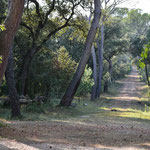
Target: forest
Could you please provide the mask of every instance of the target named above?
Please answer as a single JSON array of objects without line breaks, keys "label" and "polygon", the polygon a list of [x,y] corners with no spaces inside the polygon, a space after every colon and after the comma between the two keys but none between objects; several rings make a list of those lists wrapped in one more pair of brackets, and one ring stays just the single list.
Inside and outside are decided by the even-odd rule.
[{"label": "forest", "polygon": [[144,12],[140,9],[130,9],[119,5],[130,0],[18,0],[1,0],[0,3],[0,150],[5,150],[14,149],[19,150],[23,148],[26,150],[46,150],[50,149],[59,150],[67,150],[78,149],[93,150],[102,149],[115,150],[119,149],[150,150],[150,129],[149,125],[150,121],[150,56],[150,14]]}]

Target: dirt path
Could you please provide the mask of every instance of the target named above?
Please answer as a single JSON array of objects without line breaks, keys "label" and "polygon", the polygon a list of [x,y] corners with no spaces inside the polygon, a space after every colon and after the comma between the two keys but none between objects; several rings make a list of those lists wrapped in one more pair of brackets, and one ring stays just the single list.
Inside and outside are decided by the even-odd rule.
[{"label": "dirt path", "polygon": [[115,97],[111,97],[112,100],[115,100],[110,102],[113,107],[124,108],[134,108],[137,104],[138,103],[140,102],[141,92],[141,88],[143,84],[144,86],[144,83],[140,82],[138,73],[135,67],[133,67],[132,71],[128,76],[127,74],[127,78],[124,78],[126,79],[119,81],[124,84],[123,85],[123,86],[120,90],[119,94]]},{"label": "dirt path", "polygon": [[136,117],[125,117],[125,114],[130,112],[129,108],[135,109],[143,109],[143,106],[140,101],[141,87],[143,83],[139,82],[138,74],[135,68],[134,68],[131,74],[127,76],[127,78],[122,80],[124,86],[120,89],[120,93],[117,96],[109,98],[107,105],[104,110],[100,110],[99,112],[95,113],[88,114],[88,116],[80,116],[77,118],[69,120],[65,120],[39,121],[15,121],[9,122],[9,126],[0,129],[0,150],[57,150],[150,150],[150,122],[147,118],[147,120],[136,119]]}]

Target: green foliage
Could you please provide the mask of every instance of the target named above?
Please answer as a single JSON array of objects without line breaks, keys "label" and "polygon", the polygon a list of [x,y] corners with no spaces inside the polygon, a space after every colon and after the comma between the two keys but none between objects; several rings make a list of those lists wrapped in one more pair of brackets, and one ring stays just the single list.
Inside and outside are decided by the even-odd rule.
[{"label": "green foliage", "polygon": [[113,79],[115,79],[115,80],[119,78],[124,77],[128,72],[129,74],[129,72],[131,69],[131,59],[130,55],[124,55],[126,54],[119,56],[118,57],[114,57],[112,61],[113,63]]},{"label": "green foliage", "polygon": [[34,60],[32,64],[32,67],[30,71],[30,75],[28,80],[29,88],[29,94],[31,97],[35,97],[37,95],[45,95],[49,97],[57,97],[62,96],[62,95],[66,89],[70,81],[73,74],[76,69],[76,62],[72,60],[72,59],[69,55],[68,51],[64,47],[59,48],[56,52],[52,52],[48,49],[43,50]]},{"label": "green foliage", "polygon": [[145,63],[140,60],[139,59],[139,64],[138,64],[140,68],[144,69],[145,67]]},{"label": "green foliage", "polygon": [[133,9],[129,11],[127,15],[126,21],[129,28],[128,29],[130,32],[131,30],[130,36],[134,37],[138,37],[140,35],[144,35],[146,32],[149,25],[148,26],[150,19],[150,15],[146,13],[143,13],[142,10],[138,9]]},{"label": "green foliage", "polygon": [[141,54],[141,56],[142,60],[148,62],[146,63],[150,63],[150,59],[149,61],[150,55],[150,41],[147,45],[146,43]]},{"label": "green foliage", "polygon": [[141,57],[138,62],[138,66],[142,69],[144,69],[146,64],[150,64],[150,59],[149,61],[150,55],[150,42],[147,44],[145,44],[144,48],[143,48],[141,53]]},{"label": "green foliage", "polygon": [[0,25],[0,31],[2,31],[6,30],[5,26],[4,25]]},{"label": "green foliage", "polygon": [[148,44],[145,44],[144,48],[143,48],[141,53],[141,57],[137,62],[136,60],[136,64],[138,68],[139,72],[141,76],[141,79],[144,81],[146,81],[145,72],[145,67],[147,64],[147,70],[149,75],[149,73],[150,67],[149,69],[150,61],[150,42],[146,43]]},{"label": "green foliage", "polygon": [[102,83],[102,87],[104,87],[104,86],[107,82],[108,88],[109,86],[110,92],[112,90],[110,85],[111,85],[113,81],[118,80],[118,79],[123,77],[131,71],[131,59],[132,57],[128,54],[119,54],[121,55],[113,56],[111,60],[112,62],[112,74],[109,69],[111,69],[108,67],[110,67],[108,62],[105,59],[103,62],[103,74]]},{"label": "green foliage", "polygon": [[102,79],[103,83],[103,84],[108,81],[109,83],[111,79],[110,74],[111,73],[107,72],[103,75],[103,81]]},{"label": "green foliage", "polygon": [[104,51],[104,56],[107,60],[108,58],[110,59],[114,56],[119,55],[127,51],[128,49],[128,40],[125,35],[124,26],[125,26],[121,18],[117,17],[112,17],[111,16],[110,21],[106,22],[105,27],[105,34]]},{"label": "green foliage", "polygon": [[92,88],[94,84],[94,82],[92,78],[92,70],[89,66],[89,69],[87,65],[86,67],[83,75],[78,89],[76,95],[79,96],[85,96],[90,93]]},{"label": "green foliage", "polygon": [[126,18],[125,17],[124,21],[126,25],[125,27],[126,29],[127,37],[129,38],[130,42],[130,49],[129,49],[131,54],[135,57],[140,57],[142,50],[145,44],[149,41],[149,37],[150,37],[148,33],[149,33],[149,30],[150,14],[144,13],[139,9],[133,9],[128,12]]},{"label": "green foliage", "polygon": [[59,63],[59,67],[63,70],[61,71],[66,71],[68,73],[72,73],[72,72],[75,68],[76,64],[74,60],[73,62],[71,57],[70,57],[68,52],[66,48],[64,47],[60,47],[62,48],[58,49],[56,53],[58,62]]},{"label": "green foliage", "polygon": [[[4,23],[5,16],[7,15],[7,12],[8,0],[0,0],[0,33],[3,28],[4,29],[3,23]],[[2,26],[2,29],[1,28]]]},{"label": "green foliage", "polygon": [[[61,47],[63,47],[63,46],[68,50],[69,54],[72,58],[74,60],[78,63],[80,60],[80,59],[84,45],[85,40],[85,36],[83,34],[83,30],[79,29],[77,28],[80,28],[80,25],[76,26],[78,27],[69,27],[64,29],[57,33],[57,41],[54,39],[49,40],[48,44],[49,48],[54,50],[55,51]],[[84,25],[81,26],[84,27]]]},{"label": "green foliage", "polygon": [[8,95],[8,89],[5,77],[2,81],[1,87],[0,90],[0,96],[4,96]]},{"label": "green foliage", "polygon": [[2,56],[0,54],[0,65],[2,62]]}]

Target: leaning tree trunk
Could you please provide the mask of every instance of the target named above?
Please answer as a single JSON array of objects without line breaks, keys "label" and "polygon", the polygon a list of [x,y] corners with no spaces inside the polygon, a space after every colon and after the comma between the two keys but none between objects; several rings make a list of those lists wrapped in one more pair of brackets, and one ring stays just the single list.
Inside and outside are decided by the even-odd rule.
[{"label": "leaning tree trunk", "polygon": [[148,67],[146,63],[145,66],[145,71],[147,82],[148,86],[150,86],[149,76],[148,71]]},{"label": "leaning tree trunk", "polygon": [[99,98],[100,96],[101,88],[102,84],[102,80],[103,66],[103,55],[104,41],[104,25],[102,22],[101,29],[101,43],[100,45],[98,40],[97,39],[98,53],[98,64],[99,66],[98,79],[97,89],[96,98]]},{"label": "leaning tree trunk", "polygon": [[12,117],[21,117],[20,109],[19,98],[19,97],[16,87],[14,72],[14,67],[13,52],[11,47],[10,51],[10,55],[9,57],[7,66],[5,74],[6,78],[7,86],[8,84],[9,95],[11,102],[11,111]]},{"label": "leaning tree trunk", "polygon": [[91,47],[93,42],[98,28],[101,15],[101,4],[100,0],[94,0],[94,4],[95,8],[94,13],[94,18],[92,22],[91,27],[88,33],[85,45],[81,59],[77,69],[76,73],[75,73],[73,78],[60,103],[61,106],[70,106],[75,94],[78,87],[80,83],[81,78],[84,72],[85,67],[89,58],[91,54]]},{"label": "leaning tree trunk", "polygon": [[6,30],[1,32],[0,33],[0,56],[2,56],[2,63],[0,65],[0,83],[1,83],[4,73],[6,69],[8,59],[9,55],[10,48],[11,48],[13,43],[14,37],[18,28],[20,20],[21,20],[21,18],[24,6],[24,0],[9,0],[9,5],[8,14],[4,23],[4,24],[6,28]]},{"label": "leaning tree trunk", "polygon": [[93,67],[93,74],[94,84],[92,90],[91,96],[91,100],[95,100],[96,96],[97,82],[97,68],[96,55],[94,45],[92,45],[92,53]]}]

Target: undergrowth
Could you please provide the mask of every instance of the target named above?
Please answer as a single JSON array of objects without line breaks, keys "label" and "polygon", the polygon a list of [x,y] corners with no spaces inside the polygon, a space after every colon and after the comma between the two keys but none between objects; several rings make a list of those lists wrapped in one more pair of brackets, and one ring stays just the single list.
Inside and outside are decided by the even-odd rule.
[{"label": "undergrowth", "polygon": [[[76,104],[76,107],[57,107],[60,101],[60,99],[48,99],[47,102],[41,104],[37,103],[34,103],[26,105],[22,105],[21,107],[21,111],[23,118],[20,120],[42,120],[61,119],[71,119],[90,114],[93,114],[99,112],[101,107],[103,106],[105,102],[103,101],[107,100],[106,101],[108,100],[106,95],[113,95],[117,94],[119,90],[118,89],[122,86],[121,83],[117,82],[114,83],[109,86],[109,92],[101,95],[101,98],[94,101],[90,101],[90,96],[84,97],[78,98],[80,97],[75,97],[73,103]],[[3,108],[2,104],[0,104],[0,118],[3,118],[7,120],[14,120],[14,118],[11,118],[11,112],[9,108]]]}]

